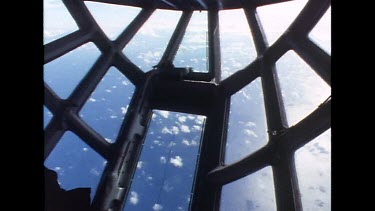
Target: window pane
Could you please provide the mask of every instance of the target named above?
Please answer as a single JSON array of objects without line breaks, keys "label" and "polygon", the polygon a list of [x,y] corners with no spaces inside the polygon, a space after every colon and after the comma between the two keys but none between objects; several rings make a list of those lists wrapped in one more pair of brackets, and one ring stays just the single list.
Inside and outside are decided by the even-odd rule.
[{"label": "window pane", "polygon": [[250,175],[228,184],[223,186],[222,190],[220,211],[232,211],[236,210],[241,211],[271,211],[276,210],[275,198],[273,178],[272,167],[266,167]]},{"label": "window pane", "polygon": [[94,63],[100,55],[99,49],[92,43],[87,43],[72,51],[44,65],[44,80],[53,90],[61,98],[67,98],[93,65]]},{"label": "window pane", "polygon": [[44,165],[48,168],[57,172],[58,176],[58,182],[61,188],[68,190],[83,187],[91,187],[91,201],[92,201],[102,173],[106,164],[105,158],[103,158],[87,145],[73,133],[69,132],[66,132],[49,156],[45,161]]},{"label": "window pane", "polygon": [[195,176],[195,170],[199,153],[202,129],[205,117],[201,116],[174,112],[155,110],[150,125],[148,133],[146,137],[131,187],[124,210],[140,211],[147,210],[188,210],[192,190],[192,186]]},{"label": "window pane", "polygon": [[279,78],[281,90],[284,102],[288,123],[290,126],[297,123],[313,111],[326,99],[331,95],[331,88],[313,71],[311,67],[306,64],[294,51],[288,51],[285,55],[278,60],[276,64],[277,70],[277,74]]},{"label": "window pane", "polygon": [[221,58],[222,78],[223,80],[238,70],[242,69],[253,61],[257,57],[254,44],[250,30],[244,11],[241,9],[237,9],[233,10],[224,10],[219,12],[220,45],[221,49]]},{"label": "window pane", "polygon": [[295,152],[295,160],[298,179],[300,189],[303,208],[304,210],[325,211],[331,211],[331,131],[330,129],[325,132]]},{"label": "window pane", "polygon": [[177,67],[192,67],[194,72],[208,72],[208,68],[207,61],[208,63],[207,44],[208,23],[207,16],[207,11],[195,11],[193,13],[181,44],[174,59],[173,64]]},{"label": "window pane", "polygon": [[104,32],[111,40],[115,40],[121,32],[125,30],[125,29],[141,10],[141,8],[108,4],[93,2],[85,2],[86,5],[98,24]]},{"label": "window pane", "polygon": [[295,19],[300,12],[306,4],[308,0],[298,0],[294,1],[290,1],[269,5],[258,7],[257,10],[264,31],[269,45],[272,45],[286,30]]},{"label": "window pane", "polygon": [[238,160],[251,153],[256,151],[267,143],[266,122],[262,89],[260,77],[258,78],[231,97],[230,116],[229,114],[228,132],[225,157],[225,163],[231,163]]},{"label": "window pane", "polygon": [[116,139],[123,120],[135,89],[135,86],[121,73],[114,67],[111,67],[101,81],[80,112],[80,117],[105,138],[109,142],[113,143]]},{"label": "window pane", "polygon": [[60,38],[77,30],[78,30],[78,27],[74,20],[65,6],[61,0],[43,0],[43,8],[44,6],[43,13],[43,37],[44,39],[43,44],[46,44]]},{"label": "window pane", "polygon": [[331,7],[330,7],[310,33],[309,36],[314,41],[327,52],[331,55]]},{"label": "window pane", "polygon": [[161,58],[173,33],[175,28],[182,13],[181,11],[161,10],[156,10],[150,17],[148,20],[141,28],[129,43],[123,50],[124,54],[135,64],[141,69],[146,72],[151,70],[153,66],[157,65]]}]

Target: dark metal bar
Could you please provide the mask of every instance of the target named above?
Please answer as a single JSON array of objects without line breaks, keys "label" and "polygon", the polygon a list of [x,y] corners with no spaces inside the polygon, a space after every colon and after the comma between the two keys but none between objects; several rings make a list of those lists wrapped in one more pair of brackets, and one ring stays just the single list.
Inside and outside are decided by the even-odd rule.
[{"label": "dark metal bar", "polygon": [[208,37],[209,47],[208,51],[209,55],[209,74],[213,76],[214,78],[216,83],[219,83],[221,79],[221,57],[220,50],[221,52],[220,45],[219,23],[219,21],[218,10],[209,10],[208,13]]},{"label": "dark metal bar", "polygon": [[68,99],[75,105],[77,106],[78,110],[79,111],[90,96],[109,68],[112,62],[113,55],[107,55],[109,54],[105,55],[101,55],[86,75],[80,82],[69,97]]},{"label": "dark metal bar", "polygon": [[331,85],[331,57],[323,50],[314,43],[308,38],[303,38],[301,39],[295,40],[291,42],[290,43],[290,44],[295,52],[320,76],[328,85]]},{"label": "dark metal bar", "polygon": [[126,28],[118,37],[114,42],[114,46],[119,50],[121,50],[126,46],[139,30],[143,25],[149,18],[153,13],[156,10],[154,9],[142,9],[142,10],[135,18]]},{"label": "dark metal bar", "polygon": [[63,0],[63,2],[75,21],[79,28],[84,31],[89,31],[93,29],[96,25],[95,21],[92,17],[90,12],[85,5],[83,0]]},{"label": "dark metal bar", "polygon": [[92,34],[85,32],[81,30],[79,30],[72,33],[54,41],[45,45],[44,48],[44,63],[47,63],[61,56],[82,45],[88,42],[92,39]]},{"label": "dark metal bar", "polygon": [[283,142],[288,149],[293,152],[301,147],[321,134],[325,131],[329,129],[331,125],[331,100],[330,100],[320,106],[309,115],[295,125],[291,127],[284,133],[280,136],[280,141]]},{"label": "dark metal bar", "polygon": [[[259,55],[264,54],[261,66],[261,73],[262,85],[263,89],[268,130],[273,131],[277,131],[282,130],[287,127],[286,117],[285,110],[283,104],[281,92],[276,71],[274,65],[267,56],[271,54],[265,54],[267,52],[271,50],[267,48],[267,43],[262,26],[257,16],[255,9],[249,9],[244,11],[245,12],[254,40],[257,51]],[[283,38],[280,38],[278,43],[285,42]],[[280,46],[279,44],[278,45],[274,45],[270,48],[276,48]]]},{"label": "dark metal bar", "polygon": [[67,113],[67,117],[66,117],[69,129],[77,135],[87,144],[99,154],[104,158],[107,160],[111,158],[111,152],[110,148],[111,144],[106,141],[103,137],[94,130],[82,120],[79,118],[75,112],[72,111]]},{"label": "dark metal bar", "polygon": [[66,126],[65,128],[61,123],[60,117],[58,115],[54,115],[50,122],[47,126],[44,131],[44,159],[46,159],[52,151],[57,144],[61,137],[62,137],[66,130]]},{"label": "dark metal bar", "polygon": [[158,65],[158,66],[171,65],[176,54],[182,41],[193,12],[191,11],[184,11],[178,23],[174,32]]},{"label": "dark metal bar", "polygon": [[113,65],[123,74],[135,85],[139,85],[141,81],[143,81],[145,77],[145,73],[138,67],[127,58],[123,53],[119,52],[115,55]]},{"label": "dark metal bar", "polygon": [[290,26],[287,30],[288,32],[292,33],[294,37],[306,37],[308,34],[319,21],[321,18],[323,16],[330,6],[331,2],[331,0],[309,0],[305,6]]},{"label": "dark metal bar", "polygon": [[295,168],[295,164],[293,154],[286,154],[282,153],[279,162],[275,165],[272,166],[275,189],[276,201],[278,211],[302,211],[302,207],[300,194],[298,185],[297,174]]},{"label": "dark metal bar", "polygon": [[148,104],[148,97],[152,89],[151,79],[156,72],[150,72],[147,76],[141,87],[137,87],[134,94],[127,113],[126,114],[117,139],[113,146],[113,158],[108,162],[92,204],[93,210],[110,210],[119,211],[123,209],[125,201],[129,191],[131,182],[136,169],[136,165],[139,157],[147,130],[146,130],[150,121],[152,113]]},{"label": "dark metal bar", "polygon": [[237,92],[260,76],[260,74],[261,60],[258,58],[249,65],[247,66],[243,69],[237,71],[233,74],[224,80],[219,84],[220,90],[221,88],[224,93],[222,94],[231,95]]},{"label": "dark metal bar", "polygon": [[199,165],[197,171],[195,185],[195,189],[191,204],[191,210],[219,210],[221,193],[221,186],[211,183],[207,176],[210,171],[221,165],[225,155],[225,149],[230,103],[230,97],[222,96],[218,97],[214,100],[212,110],[207,115],[203,138],[201,145],[201,150],[198,163]]},{"label": "dark metal bar", "polygon": [[246,176],[255,172],[265,167],[271,163],[273,152],[271,145],[267,145],[250,155],[236,162],[229,165],[220,166],[209,172],[208,177],[208,181],[217,185],[224,185]]},{"label": "dark metal bar", "polygon": [[58,113],[58,111],[61,107],[62,101],[58,96],[48,85],[49,84],[44,83],[44,103],[47,108],[54,114]]}]

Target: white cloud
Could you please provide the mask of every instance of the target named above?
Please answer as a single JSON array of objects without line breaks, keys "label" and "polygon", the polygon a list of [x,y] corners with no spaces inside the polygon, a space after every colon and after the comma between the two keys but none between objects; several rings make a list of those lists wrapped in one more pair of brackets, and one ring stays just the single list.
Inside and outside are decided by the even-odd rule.
[{"label": "white cloud", "polygon": [[94,102],[96,102],[96,99],[92,98],[89,98],[89,101]]},{"label": "white cloud", "polygon": [[166,158],[163,156],[160,157],[160,162],[163,164],[167,163],[166,162]]},{"label": "white cloud", "polygon": [[185,116],[179,116],[178,119],[181,123],[184,123],[186,121],[187,117]]},{"label": "white cloud", "polygon": [[249,136],[252,136],[256,138],[259,136],[253,131],[248,129],[244,129],[244,133]]},{"label": "white cloud", "polygon": [[183,165],[183,161],[181,157],[179,156],[175,156],[175,158],[170,158],[170,163],[171,163],[176,167],[182,167]]},{"label": "white cloud", "polygon": [[143,161],[138,161],[137,166],[138,169],[142,168],[143,164]]},{"label": "white cloud", "polygon": [[201,131],[202,129],[203,128],[197,125],[193,125],[193,126],[192,130],[195,131]]},{"label": "white cloud", "polygon": [[81,149],[86,152],[87,150],[88,152],[88,148],[85,147]]},{"label": "white cloud", "polygon": [[153,210],[158,211],[163,209],[163,206],[159,204],[154,204],[153,209]]},{"label": "white cloud", "polygon": [[195,118],[196,117],[192,115],[188,115],[187,118],[191,120],[194,120]]},{"label": "white cloud", "polygon": [[248,127],[256,127],[256,123],[250,121],[246,123],[245,126]]},{"label": "white cloud", "polygon": [[175,188],[172,186],[167,182],[165,182],[163,186],[163,190],[166,192],[169,192],[173,190]]},{"label": "white cloud", "polygon": [[166,133],[171,134],[172,134],[172,131],[167,128],[168,127],[163,127],[161,131],[163,134],[168,134]]},{"label": "white cloud", "polygon": [[178,133],[179,135],[179,128],[175,126],[172,126],[172,130],[173,134],[177,135]]},{"label": "white cloud", "polygon": [[138,195],[136,192],[132,191],[131,193],[130,202],[131,204],[136,205],[137,204],[139,200]]},{"label": "white cloud", "polygon": [[94,168],[90,170],[90,173],[96,176],[99,176],[100,174],[100,172],[95,168]]},{"label": "white cloud", "polygon": [[106,141],[112,143],[113,143],[113,140],[109,139],[110,138],[105,138]]},{"label": "white cloud", "polygon": [[205,117],[203,116],[197,116],[196,120],[194,121],[198,124],[203,124],[203,123],[205,119]]},{"label": "white cloud", "polygon": [[128,105],[125,107],[121,107],[121,112],[122,114],[126,114],[126,113],[128,109]]},{"label": "white cloud", "polygon": [[157,111],[159,115],[160,114],[162,117],[167,118],[168,118],[170,113],[169,111]]},{"label": "white cloud", "polygon": [[61,170],[61,167],[55,167],[54,170],[57,171]]},{"label": "white cloud", "polygon": [[186,133],[190,133],[190,130],[188,126],[186,125],[181,125],[180,128],[182,132]]},{"label": "white cloud", "polygon": [[197,142],[193,140],[189,142],[189,141],[185,139],[182,141],[182,145],[183,144],[187,146],[196,146],[199,144]]}]

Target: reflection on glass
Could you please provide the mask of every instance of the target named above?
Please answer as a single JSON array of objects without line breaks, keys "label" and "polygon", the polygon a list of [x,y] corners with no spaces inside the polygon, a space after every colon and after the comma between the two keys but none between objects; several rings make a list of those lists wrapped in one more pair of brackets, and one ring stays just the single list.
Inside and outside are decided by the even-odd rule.
[{"label": "reflection on glass", "polygon": [[273,178],[272,167],[266,167],[250,175],[245,177],[223,186],[222,191],[221,200],[220,211],[231,211],[235,210],[242,211],[271,211],[276,210],[275,198]]},{"label": "reflection on glass", "polygon": [[93,150],[74,134],[70,132],[66,132],[44,163],[47,168],[55,171],[58,175],[58,182],[61,188],[68,190],[81,187],[91,187],[91,201],[92,201],[102,173],[104,169],[106,162],[102,157]]},{"label": "reflection on glass", "polygon": [[94,44],[90,42],[66,54],[61,57],[50,62],[44,65],[44,80],[53,90],[59,97],[64,99],[68,97],[79,82],[83,78],[99,56],[100,52]]},{"label": "reflection on glass", "polygon": [[255,49],[250,30],[244,11],[241,9],[237,9],[233,10],[223,10],[219,12],[220,36],[221,55],[221,59],[222,79],[224,79],[236,71],[242,69],[255,59],[257,55]]},{"label": "reflection on glass", "polygon": [[124,54],[135,64],[141,69],[146,72],[151,70],[153,66],[157,65],[161,58],[172,35],[180,17],[182,13],[181,11],[163,10],[156,10],[150,17],[148,20],[141,28],[129,43],[123,50]]},{"label": "reflection on glass", "polygon": [[92,2],[85,2],[86,5],[98,24],[106,34],[111,40],[115,40],[118,36],[129,24],[136,16],[141,10],[141,8],[108,4]]},{"label": "reflection on glass", "polygon": [[78,30],[78,27],[74,20],[65,6],[61,0],[43,0],[43,25],[44,29],[43,34],[43,44],[46,44],[64,36]]},{"label": "reflection on glass", "polygon": [[188,210],[190,202],[193,180],[194,182],[196,164],[199,154],[201,134],[205,118],[204,116],[194,115],[167,111],[155,110],[144,144],[133,180],[125,206],[125,210],[139,211],[148,210]]},{"label": "reflection on glass", "polygon": [[225,157],[225,163],[231,163],[240,159],[259,149],[267,143],[266,122],[262,89],[260,77],[258,78],[231,97],[230,116],[229,114],[228,132]]},{"label": "reflection on glass", "polygon": [[330,7],[317,24],[312,30],[309,35],[309,37],[327,52],[331,55],[331,7]]},{"label": "reflection on glass", "polygon": [[43,122],[44,128],[46,127],[51,120],[53,116],[53,115],[46,106],[43,106]]},{"label": "reflection on glass", "polygon": [[259,17],[269,45],[271,45],[281,36],[294,20],[306,4],[308,0],[300,0],[296,1],[289,1],[270,5],[258,7],[257,10]]},{"label": "reflection on glass", "polygon": [[114,67],[111,67],[101,81],[80,112],[80,117],[104,137],[109,142],[114,142],[118,134],[118,132],[127,110],[131,99],[134,92],[135,86],[121,73]]},{"label": "reflection on glass", "polygon": [[314,110],[325,100],[331,95],[331,89],[294,51],[288,51],[285,55],[278,60],[276,64],[277,69],[285,108],[289,126],[296,124]]},{"label": "reflection on glass", "polygon": [[207,11],[195,11],[192,16],[181,44],[174,59],[173,64],[177,67],[192,67],[194,72],[208,72],[207,57],[208,57],[207,50],[207,38],[208,28]]},{"label": "reflection on glass", "polygon": [[304,210],[325,211],[331,211],[331,130],[329,129],[315,139],[296,151],[295,156],[295,160],[298,179],[300,189],[303,208]]}]

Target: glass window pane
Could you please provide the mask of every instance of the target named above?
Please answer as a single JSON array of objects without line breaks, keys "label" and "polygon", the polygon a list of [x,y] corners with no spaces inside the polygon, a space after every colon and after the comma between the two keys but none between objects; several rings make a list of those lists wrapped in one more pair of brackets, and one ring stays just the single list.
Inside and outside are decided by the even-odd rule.
[{"label": "glass window pane", "polygon": [[231,163],[240,159],[254,152],[266,144],[268,139],[266,131],[266,118],[265,114],[263,96],[261,83],[261,79],[258,78],[231,97],[231,101],[226,148],[225,159],[225,163]]},{"label": "glass window pane", "polygon": [[192,190],[192,186],[195,176],[195,170],[199,153],[202,130],[205,118],[204,116],[165,111],[155,110],[150,125],[148,133],[146,137],[137,167],[125,206],[125,210],[139,211],[148,210],[188,210]]},{"label": "glass window pane", "polygon": [[53,116],[53,115],[46,106],[43,106],[43,122],[44,128],[46,127],[51,120]]},{"label": "glass window pane", "polygon": [[310,33],[309,37],[327,52],[331,55],[331,7],[330,7]]},{"label": "glass window pane", "polygon": [[266,167],[250,175],[245,177],[223,186],[222,190],[220,211],[232,211],[236,210],[241,211],[271,211],[276,210],[275,197],[272,167]]},{"label": "glass window pane", "polygon": [[179,67],[192,67],[194,72],[208,72],[208,55],[207,51],[208,39],[207,35],[208,31],[207,11],[195,11],[192,16],[190,20],[189,24],[186,30],[184,37],[173,62],[174,66]]},{"label": "glass window pane", "polygon": [[270,5],[262,6],[257,8],[257,12],[258,14],[269,45],[272,45],[286,30],[295,19],[300,12],[306,4],[308,0],[298,0],[296,1],[291,1],[274,4]]},{"label": "glass window pane", "polygon": [[221,58],[222,78],[223,80],[238,70],[242,69],[253,61],[257,56],[254,44],[250,30],[244,11],[241,9],[237,9],[233,10],[223,10],[219,12],[220,45],[221,49]]},{"label": "glass window pane", "polygon": [[87,145],[73,133],[69,132],[66,132],[43,164],[48,168],[55,171],[58,175],[58,182],[61,188],[68,190],[83,187],[91,187],[91,201],[92,201],[106,163],[105,159],[103,158]]},{"label": "glass window pane", "polygon": [[115,40],[121,32],[125,30],[125,29],[129,24],[137,15],[141,10],[141,8],[108,4],[93,2],[85,2],[87,7],[98,24],[104,32],[111,40]]},{"label": "glass window pane", "polygon": [[146,72],[151,70],[153,66],[157,65],[161,58],[173,33],[175,28],[182,13],[181,11],[163,10],[156,10],[141,28],[138,32],[124,49],[123,52],[129,59],[141,69]]},{"label": "glass window pane", "polygon": [[80,112],[80,117],[105,138],[109,142],[113,143],[116,139],[123,120],[135,89],[135,86],[121,73],[114,67],[111,67],[96,88]]},{"label": "glass window pane", "polygon": [[43,0],[43,8],[44,6],[43,13],[43,44],[49,43],[66,35],[78,30],[78,26],[61,0]]},{"label": "glass window pane", "polygon": [[289,51],[276,62],[277,72],[279,78],[281,90],[284,102],[288,123],[290,126],[296,124],[314,110],[325,100],[331,95],[331,88],[313,71],[311,67],[306,64],[294,51]]},{"label": "glass window pane", "polygon": [[54,60],[44,65],[44,80],[53,90],[61,98],[66,99],[90,69],[94,63],[101,54],[98,48],[94,44],[90,42],[66,54],[61,57]]},{"label": "glass window pane", "polygon": [[325,211],[331,211],[331,131],[330,129],[325,132],[295,152],[295,160],[298,179],[300,189],[303,208],[304,210]]}]

